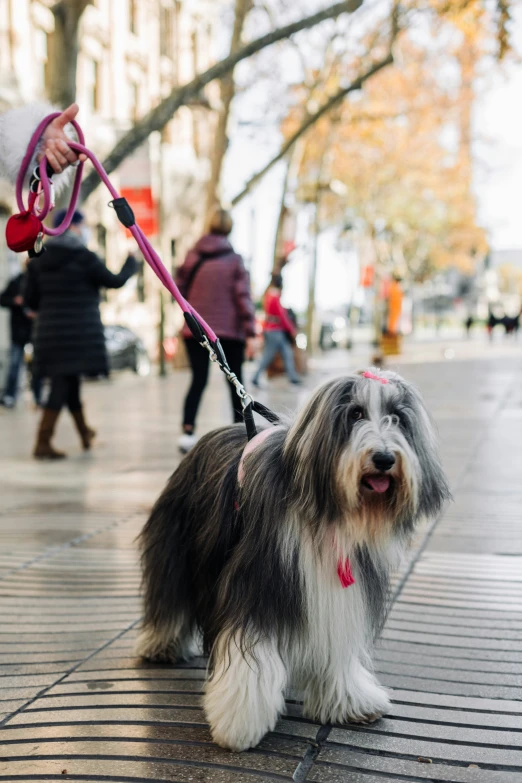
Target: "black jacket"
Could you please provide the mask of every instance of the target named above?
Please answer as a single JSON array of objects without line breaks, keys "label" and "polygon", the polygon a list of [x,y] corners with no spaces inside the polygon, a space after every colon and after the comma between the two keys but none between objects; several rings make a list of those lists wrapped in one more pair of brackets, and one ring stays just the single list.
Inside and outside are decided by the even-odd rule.
[{"label": "black jacket", "polygon": [[24,305],[18,305],[13,302],[15,298],[23,295],[24,291],[25,275],[22,273],[10,281],[8,285],[0,296],[0,306],[10,309],[11,343],[24,347],[31,339],[31,335],[33,324],[33,320],[26,315],[24,311]]},{"label": "black jacket", "polygon": [[109,371],[103,327],[99,310],[100,288],[121,288],[137,269],[137,261],[130,255],[119,274],[112,273],[94,253],[87,249],[71,231],[48,242],[45,254],[29,262],[25,298],[27,306],[38,313],[35,330],[33,359],[35,372],[41,377],[57,375],[107,375]]}]

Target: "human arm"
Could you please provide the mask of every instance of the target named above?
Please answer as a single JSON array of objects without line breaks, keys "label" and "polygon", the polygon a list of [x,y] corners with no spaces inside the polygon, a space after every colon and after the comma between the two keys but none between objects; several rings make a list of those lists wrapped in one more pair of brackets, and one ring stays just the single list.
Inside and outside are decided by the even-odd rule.
[{"label": "human arm", "polygon": [[241,259],[240,258],[234,278],[234,289],[233,293],[234,301],[248,339],[256,337],[255,322],[255,310],[251,294],[249,274],[245,268]]},{"label": "human arm", "polygon": [[[42,103],[35,103],[9,110],[0,115],[0,177],[15,182],[32,135],[41,121],[48,115],[58,110],[50,104]],[[77,155],[68,146],[67,124],[77,115],[78,108],[74,103],[51,123],[45,131],[29,169],[30,173],[44,155],[48,154],[49,160],[55,173],[53,180],[58,193],[70,182],[72,170],[70,167],[64,170],[65,163],[69,166],[77,159]]]},{"label": "human arm", "polygon": [[40,299],[40,281],[38,271],[34,262],[34,261],[28,265],[25,277],[25,284],[23,297],[25,307],[34,313],[38,312]]},{"label": "human arm", "polygon": [[78,105],[73,103],[51,122],[43,133],[37,154],[38,163],[45,156],[46,156],[54,172],[59,174],[65,170],[69,165],[75,165],[78,160],[83,161],[87,160],[84,154],[78,155],[69,145],[70,138],[66,133],[66,128],[69,123],[76,118],[79,111]]},{"label": "human arm", "polygon": [[138,268],[138,263],[133,255],[129,255],[119,273],[114,273],[110,271],[96,254],[90,251],[86,251],[89,255],[89,277],[97,288],[110,288],[115,289],[123,287],[130,277],[134,275]]},{"label": "human arm", "polygon": [[20,294],[18,278],[12,280],[0,295],[0,306],[9,309],[23,304],[23,298]]}]

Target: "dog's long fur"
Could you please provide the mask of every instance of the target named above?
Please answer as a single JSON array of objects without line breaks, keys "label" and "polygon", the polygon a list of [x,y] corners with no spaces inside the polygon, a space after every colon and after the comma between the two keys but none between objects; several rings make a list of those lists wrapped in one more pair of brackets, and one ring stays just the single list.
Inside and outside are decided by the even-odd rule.
[{"label": "dog's long fur", "polygon": [[[148,659],[170,661],[193,654],[199,639],[210,656],[210,677],[205,694],[205,708],[215,741],[238,751],[257,744],[284,710],[284,689],[291,683],[304,690],[304,713],[320,721],[373,720],[388,710],[388,697],[371,672],[371,648],[386,616],[389,577],[420,518],[437,514],[450,493],[440,462],[432,424],[417,390],[393,373],[381,373],[387,384],[357,375],[328,382],[317,391],[294,422],[283,425],[246,457],[241,487],[238,483],[238,469],[246,442],[244,427],[235,424],[207,434],[180,464],[155,506],[141,536],[145,600],[145,616],[138,651]],[[374,471],[372,456],[382,451],[395,455],[390,491],[373,493],[363,478]],[[343,590],[337,574],[337,562],[349,558],[356,583]]]}]

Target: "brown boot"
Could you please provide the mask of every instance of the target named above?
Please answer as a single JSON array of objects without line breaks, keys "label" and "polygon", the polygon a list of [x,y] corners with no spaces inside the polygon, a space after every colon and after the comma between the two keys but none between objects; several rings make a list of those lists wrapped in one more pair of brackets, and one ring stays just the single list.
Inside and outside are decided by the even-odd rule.
[{"label": "brown boot", "polygon": [[88,450],[91,448],[92,442],[96,436],[96,432],[86,424],[82,408],[75,411],[71,411],[71,414],[74,420],[76,427],[81,439],[84,450]]},{"label": "brown boot", "polygon": [[55,428],[60,412],[44,408],[37,436],[37,440],[33,454],[34,458],[41,459],[58,460],[66,457],[65,453],[55,450],[52,446],[50,442],[53,436]]}]

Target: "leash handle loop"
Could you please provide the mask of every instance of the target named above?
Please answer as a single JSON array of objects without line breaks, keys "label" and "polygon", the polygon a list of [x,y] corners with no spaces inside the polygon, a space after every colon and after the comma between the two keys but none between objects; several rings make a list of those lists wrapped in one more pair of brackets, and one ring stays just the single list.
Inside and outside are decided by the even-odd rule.
[{"label": "leash handle loop", "polygon": [[[46,157],[43,157],[39,165],[33,174],[33,180],[39,177],[43,196],[43,204],[40,209],[35,205],[26,209],[23,197],[23,188],[33,156],[37,150],[41,137],[50,123],[56,118],[60,116],[60,112],[56,112],[47,116],[38,126],[33,134],[29,145],[21,164],[16,183],[16,198],[19,212],[31,211],[42,221],[47,217],[53,205],[53,198],[49,171],[52,176],[52,169]],[[55,228],[44,227],[44,234],[51,236],[56,236],[60,235],[69,228],[78,200],[83,172],[84,163],[80,162],[77,168],[70,203],[65,216],[61,224]],[[73,126],[80,144],[84,146],[85,140],[83,131],[74,119],[70,124]],[[69,145],[73,147],[73,141]]]}]

